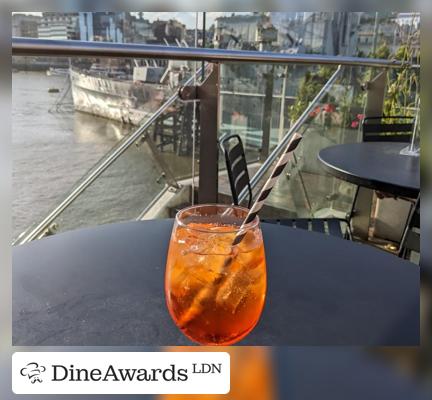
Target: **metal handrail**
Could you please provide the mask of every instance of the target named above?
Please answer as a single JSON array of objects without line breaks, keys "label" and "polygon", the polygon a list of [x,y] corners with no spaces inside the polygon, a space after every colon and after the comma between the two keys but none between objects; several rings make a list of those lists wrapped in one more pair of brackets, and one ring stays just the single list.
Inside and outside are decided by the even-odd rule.
[{"label": "metal handrail", "polygon": [[[337,69],[309,104],[298,119],[296,121],[290,128],[277,146],[266,159],[250,181],[251,189],[253,190],[265,175],[274,162],[282,153],[293,135],[307,119],[310,113],[317,104],[324,96],[343,70],[342,65],[339,65]],[[239,202],[245,200],[248,195],[248,191],[246,187],[239,195]]]},{"label": "metal handrail", "polygon": [[[146,130],[179,98],[179,94],[177,90],[148,120],[135,131],[123,142],[117,147],[92,170],[66,197],[63,201],[50,212],[44,219],[28,232],[20,235],[12,244],[22,244],[35,239],[48,228],[53,221],[59,216],[61,212],[65,209],[93,182],[114,162],[132,145],[139,140]],[[201,68],[182,85],[186,86],[192,84],[194,80],[194,76],[201,73]]]},{"label": "metal handrail", "polygon": [[22,38],[12,37],[12,55],[54,56],[58,57],[62,56],[107,57],[164,59],[197,61],[218,62],[244,62],[267,63],[285,63],[360,66],[369,67],[383,67],[398,68],[407,65],[417,69],[417,66],[395,60],[378,59],[344,56],[336,56],[305,54],[291,54],[262,51],[251,51],[220,49],[184,47],[123,43],[95,42],[82,41]]}]

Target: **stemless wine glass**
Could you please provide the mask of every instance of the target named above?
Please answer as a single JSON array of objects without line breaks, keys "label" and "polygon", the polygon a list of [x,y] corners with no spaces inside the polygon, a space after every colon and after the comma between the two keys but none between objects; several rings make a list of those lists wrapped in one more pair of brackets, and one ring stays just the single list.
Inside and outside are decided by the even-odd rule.
[{"label": "stemless wine glass", "polygon": [[240,243],[233,247],[233,241],[248,212],[246,208],[227,205],[201,205],[185,208],[177,213],[171,237],[167,259],[165,281],[165,292],[168,309],[175,323],[187,337],[198,343],[208,345],[226,345],[235,343],[245,337],[257,324],[264,305],[266,292],[266,267],[263,241],[258,217],[241,230],[246,234]]}]

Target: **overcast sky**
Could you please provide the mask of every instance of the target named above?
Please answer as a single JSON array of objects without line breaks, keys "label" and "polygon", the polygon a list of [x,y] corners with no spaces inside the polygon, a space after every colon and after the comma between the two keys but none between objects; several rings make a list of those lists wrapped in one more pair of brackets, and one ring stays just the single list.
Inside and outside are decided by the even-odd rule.
[{"label": "overcast sky", "polygon": [[[174,18],[185,24],[189,28],[194,28],[196,19],[196,12],[144,12],[144,17],[148,20],[153,21],[157,19],[163,19],[165,20]],[[215,18],[219,16],[225,15],[229,15],[233,12],[206,12],[206,25],[209,26],[214,23]],[[20,12],[18,13],[26,14],[41,15],[43,12]],[[199,22],[199,26],[201,26],[202,12],[198,12]],[[248,14],[248,12],[237,12],[234,14]]]}]

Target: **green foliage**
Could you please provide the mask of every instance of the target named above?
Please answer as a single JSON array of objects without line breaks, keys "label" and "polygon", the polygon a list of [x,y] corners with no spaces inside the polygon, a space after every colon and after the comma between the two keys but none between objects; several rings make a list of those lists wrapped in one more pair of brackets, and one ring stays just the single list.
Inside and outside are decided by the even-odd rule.
[{"label": "green foliage", "polygon": [[[410,62],[419,62],[420,56],[413,45],[417,32],[411,35],[403,45],[399,47],[393,56],[387,42],[382,41],[375,52],[369,54],[370,58],[395,59],[400,61],[404,64],[402,68],[388,70],[387,91],[385,98],[383,114],[407,116],[413,115],[416,95],[419,91],[419,71],[409,67]],[[352,99],[347,96],[337,104],[339,110],[342,114],[342,126],[348,126],[355,119],[359,109],[363,107],[367,92],[360,90],[360,85],[372,79],[377,74],[377,70],[370,68],[356,68],[352,69],[351,75],[345,85],[351,85],[355,94]],[[321,66],[315,72],[307,71],[298,89],[296,101],[289,109],[291,122],[297,120],[311,101],[334,72],[335,67]],[[327,98],[321,102],[330,102],[327,94]],[[359,57],[365,55],[359,53]]]},{"label": "green foliage", "polygon": [[290,116],[291,120],[295,121],[298,119],[310,102],[316,95],[322,87],[328,80],[334,72],[336,68],[327,66],[320,66],[316,72],[306,71],[305,75],[301,84],[300,85],[295,103],[289,108]]},{"label": "green foliage", "polygon": [[387,92],[384,107],[384,115],[397,115],[410,116],[414,115],[414,110],[416,93],[419,93],[419,76],[418,71],[408,67],[410,63],[419,59],[419,54],[415,54],[415,49],[411,46],[412,40],[408,40],[408,42],[398,48],[394,58],[404,63],[403,67],[394,71],[389,71],[388,76],[388,81]]},{"label": "green foliage", "polygon": [[389,47],[385,41],[384,40],[376,50],[375,52],[371,52],[369,55],[370,58],[387,59],[391,58],[390,57],[391,52]]}]

